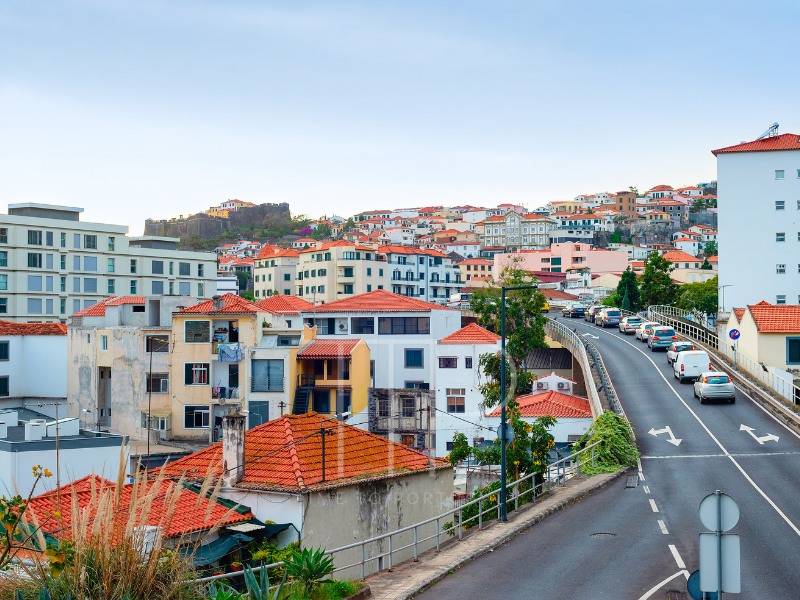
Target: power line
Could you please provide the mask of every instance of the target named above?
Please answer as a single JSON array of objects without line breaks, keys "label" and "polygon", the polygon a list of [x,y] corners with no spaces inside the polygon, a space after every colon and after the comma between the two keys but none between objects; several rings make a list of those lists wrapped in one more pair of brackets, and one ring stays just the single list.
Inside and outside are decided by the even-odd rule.
[{"label": "power line", "polygon": [[491,431],[496,431],[496,428],[487,427],[467,420],[460,417],[455,416],[454,414],[435,407],[431,407],[435,410],[444,414],[446,414],[450,417],[454,418],[477,427]]}]

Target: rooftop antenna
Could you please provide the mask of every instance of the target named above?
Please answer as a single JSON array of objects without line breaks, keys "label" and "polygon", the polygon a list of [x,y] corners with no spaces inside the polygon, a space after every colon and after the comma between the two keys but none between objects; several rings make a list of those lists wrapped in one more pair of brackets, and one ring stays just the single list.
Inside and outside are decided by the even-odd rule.
[{"label": "rooftop antenna", "polygon": [[778,136],[778,130],[779,124],[775,121],[768,129],[768,130],[761,134],[755,141],[759,141],[763,139],[772,138]]}]

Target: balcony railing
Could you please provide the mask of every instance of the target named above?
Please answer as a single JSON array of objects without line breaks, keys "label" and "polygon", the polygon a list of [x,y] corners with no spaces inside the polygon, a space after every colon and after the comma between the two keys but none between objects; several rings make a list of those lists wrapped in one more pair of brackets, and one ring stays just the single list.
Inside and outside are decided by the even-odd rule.
[{"label": "balcony railing", "polygon": [[250,392],[284,392],[284,376],[265,376],[250,376]]},{"label": "balcony railing", "polygon": [[316,376],[313,374],[299,374],[298,377],[298,387],[314,387],[316,382]]}]

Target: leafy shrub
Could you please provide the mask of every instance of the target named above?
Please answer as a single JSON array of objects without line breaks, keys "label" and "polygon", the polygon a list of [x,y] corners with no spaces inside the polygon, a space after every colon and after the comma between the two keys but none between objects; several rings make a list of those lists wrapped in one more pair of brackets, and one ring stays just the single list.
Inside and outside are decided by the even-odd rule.
[{"label": "leafy shrub", "polygon": [[582,462],[581,471],[588,474],[612,472],[624,466],[632,466],[636,465],[639,454],[638,450],[632,440],[631,429],[628,421],[608,410],[597,418],[578,442],[573,446],[573,454],[597,441],[602,443],[594,449],[595,454],[594,467],[590,464],[588,453],[584,453],[581,457]]}]

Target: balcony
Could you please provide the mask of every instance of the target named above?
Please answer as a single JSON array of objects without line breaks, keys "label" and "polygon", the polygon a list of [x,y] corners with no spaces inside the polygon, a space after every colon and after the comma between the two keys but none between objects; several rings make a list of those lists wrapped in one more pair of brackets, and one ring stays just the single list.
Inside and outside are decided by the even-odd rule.
[{"label": "balcony", "polygon": [[354,281],[355,279],[355,275],[353,274],[349,275],[343,274],[337,274],[337,280],[340,281]]},{"label": "balcony", "polygon": [[284,392],[285,378],[282,376],[270,376],[265,375],[261,376],[250,376],[250,392]]}]

